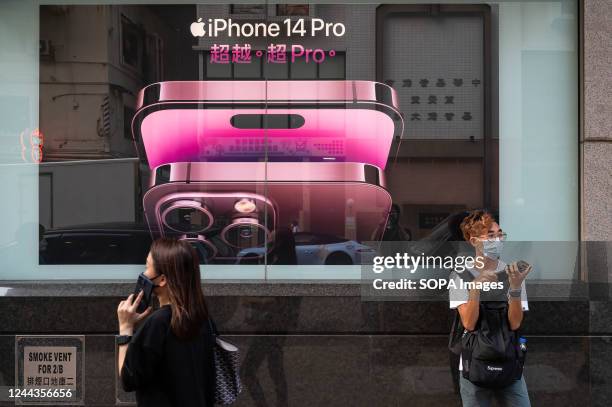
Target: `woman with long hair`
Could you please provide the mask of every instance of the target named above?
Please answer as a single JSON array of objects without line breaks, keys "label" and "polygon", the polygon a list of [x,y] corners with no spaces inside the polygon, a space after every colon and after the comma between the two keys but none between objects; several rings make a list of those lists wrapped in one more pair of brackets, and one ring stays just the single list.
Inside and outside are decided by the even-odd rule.
[{"label": "woman with long hair", "polygon": [[[215,377],[212,326],[202,292],[198,257],[193,247],[186,241],[163,238],[153,242],[146,263],[146,270],[142,275],[154,285],[153,292],[159,301],[160,307],[153,313],[151,307],[139,314],[137,308],[143,297],[142,290],[136,297],[132,294],[118,305],[119,336],[118,369],[124,391],[135,391],[138,406],[199,406],[212,406],[214,402],[214,383]],[[136,323],[139,328],[134,332]]]}]

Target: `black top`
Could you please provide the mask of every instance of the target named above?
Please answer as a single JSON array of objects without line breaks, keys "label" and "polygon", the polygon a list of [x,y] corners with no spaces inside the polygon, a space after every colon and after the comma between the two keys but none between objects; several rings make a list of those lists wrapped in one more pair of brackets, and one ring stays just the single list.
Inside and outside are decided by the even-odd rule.
[{"label": "black top", "polygon": [[170,305],[165,305],[151,314],[137,330],[129,344],[121,374],[122,387],[126,391],[136,391],[136,399],[139,407],[156,406],[196,407],[213,406],[214,398],[215,373],[213,348],[214,344],[214,337],[211,333],[208,321],[204,322],[197,337],[189,340],[181,340],[175,336],[170,327],[172,311]]}]

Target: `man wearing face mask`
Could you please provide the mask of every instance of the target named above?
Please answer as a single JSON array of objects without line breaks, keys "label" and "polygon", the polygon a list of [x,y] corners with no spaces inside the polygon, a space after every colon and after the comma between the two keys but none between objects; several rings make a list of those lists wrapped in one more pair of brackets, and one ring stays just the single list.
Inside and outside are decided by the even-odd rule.
[{"label": "man wearing face mask", "polygon": [[[463,236],[475,253],[477,261],[472,269],[468,269],[460,273],[456,271],[451,274],[451,278],[455,283],[456,288],[449,290],[451,309],[457,309],[460,321],[459,337],[466,331],[472,332],[478,330],[482,310],[481,303],[493,303],[504,304],[507,300],[507,324],[510,331],[518,331],[523,320],[523,313],[528,310],[528,305],[524,281],[531,270],[531,265],[521,272],[516,261],[507,266],[500,258],[506,235],[490,213],[484,210],[476,210],[468,213],[461,223],[460,228]],[[465,378],[463,374],[462,358],[458,358],[458,381],[463,406],[489,406],[494,397],[501,406],[531,406],[523,376],[504,387],[493,388],[480,386]],[[471,281],[475,283],[501,282],[503,288],[486,291],[476,288],[464,288],[460,285],[462,281]],[[451,349],[453,339],[451,335]]]}]

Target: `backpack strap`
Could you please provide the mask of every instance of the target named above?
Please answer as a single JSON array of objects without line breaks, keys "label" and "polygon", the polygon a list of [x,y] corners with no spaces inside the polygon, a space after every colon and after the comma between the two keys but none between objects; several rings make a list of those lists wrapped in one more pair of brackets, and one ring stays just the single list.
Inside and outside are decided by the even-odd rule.
[{"label": "backpack strap", "polygon": [[452,353],[459,354],[461,353],[461,337],[463,333],[464,329],[463,325],[462,325],[459,313],[457,309],[454,309],[454,313],[452,325],[451,330],[449,336],[448,348]]},{"label": "backpack strap", "polygon": [[216,326],[216,325],[211,317],[208,317],[208,321],[211,334],[216,337],[217,335],[218,337],[218,332]]},{"label": "backpack strap", "polygon": [[455,395],[460,393],[459,382],[459,365],[461,354],[461,336],[463,331],[463,327],[460,320],[459,310],[455,309],[451,330],[449,336],[449,341],[448,345],[449,353],[449,364],[454,391]]}]

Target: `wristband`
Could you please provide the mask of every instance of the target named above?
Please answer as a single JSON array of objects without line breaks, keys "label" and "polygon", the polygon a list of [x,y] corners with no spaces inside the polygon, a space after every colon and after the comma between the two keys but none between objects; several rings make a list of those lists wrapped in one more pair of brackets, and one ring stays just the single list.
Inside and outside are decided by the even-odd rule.
[{"label": "wristband", "polygon": [[521,289],[509,289],[508,292],[508,297],[509,299],[514,298],[520,298],[521,296]]},{"label": "wristband", "polygon": [[119,346],[127,344],[131,341],[132,337],[131,335],[116,335],[116,342]]}]

